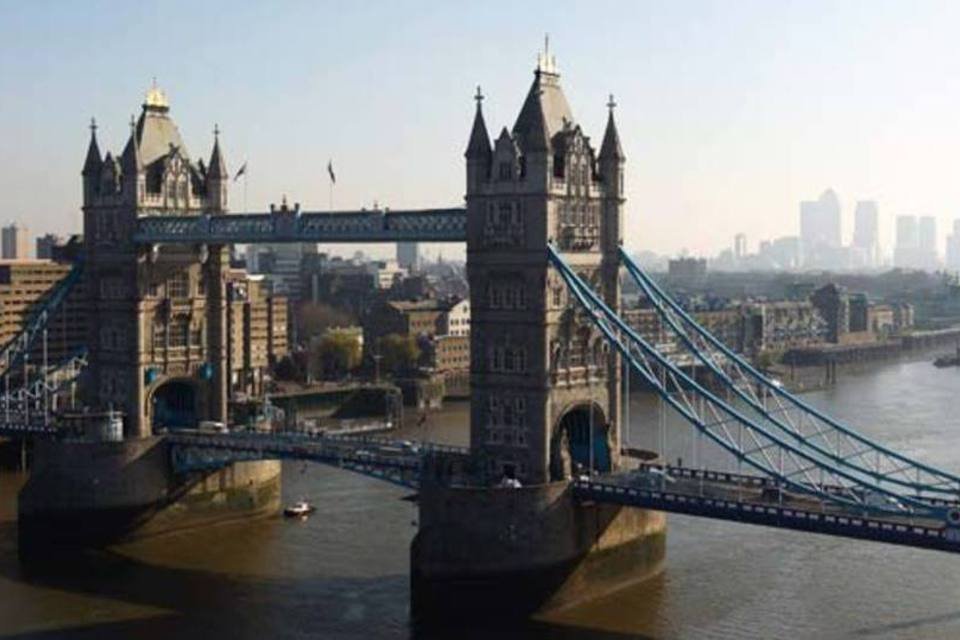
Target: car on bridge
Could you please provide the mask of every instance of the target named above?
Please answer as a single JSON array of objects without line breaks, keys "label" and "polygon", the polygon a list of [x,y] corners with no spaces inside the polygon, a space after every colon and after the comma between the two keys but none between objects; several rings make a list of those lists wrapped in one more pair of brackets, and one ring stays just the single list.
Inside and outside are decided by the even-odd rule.
[{"label": "car on bridge", "polygon": [[225,423],[217,421],[204,420],[198,424],[198,429],[202,431],[218,433],[228,433],[228,429]]}]

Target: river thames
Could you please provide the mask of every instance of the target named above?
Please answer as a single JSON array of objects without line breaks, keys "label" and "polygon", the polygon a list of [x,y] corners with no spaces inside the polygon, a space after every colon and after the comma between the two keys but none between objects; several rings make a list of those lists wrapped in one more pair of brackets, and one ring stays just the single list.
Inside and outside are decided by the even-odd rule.
[{"label": "river thames", "polygon": [[[284,501],[307,497],[320,508],[313,518],[302,522],[275,518],[184,532],[141,541],[41,572],[19,565],[16,552],[15,495],[24,477],[10,473],[0,475],[0,636],[24,638],[420,638],[408,625],[408,554],[418,515],[405,490],[335,469],[290,463],[284,466]],[[658,577],[611,596],[517,629],[489,629],[478,620],[463,620],[462,627],[429,637],[606,639],[627,638],[936,638],[960,638],[960,558],[949,554],[670,515],[666,568]],[[908,456],[960,472],[960,368],[936,369],[927,361],[885,363],[844,373],[835,387],[805,394],[804,398]],[[467,443],[465,403],[452,403],[406,435],[463,444]],[[648,396],[636,392],[632,397],[630,445],[654,448],[659,440],[657,410]],[[668,418],[668,456],[692,461],[694,441],[688,428]],[[704,446],[697,455],[709,466],[721,467],[717,453]]]}]

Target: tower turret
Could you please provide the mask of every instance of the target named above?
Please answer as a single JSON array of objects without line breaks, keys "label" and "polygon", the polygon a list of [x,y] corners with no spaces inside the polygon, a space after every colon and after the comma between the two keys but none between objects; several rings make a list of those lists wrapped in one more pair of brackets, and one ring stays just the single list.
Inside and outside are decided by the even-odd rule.
[{"label": "tower turret", "polygon": [[482,112],[482,101],[484,97],[478,84],[475,97],[476,103],[476,112],[467,148],[464,155],[467,161],[467,192],[470,193],[478,189],[481,183],[485,182],[489,179],[492,159],[492,148]]},{"label": "tower turret", "polygon": [[95,119],[91,118],[90,129],[91,135],[85,160],[82,171],[83,185],[83,202],[84,206],[91,204],[93,198],[97,192],[97,188],[100,175],[103,165],[103,161],[96,137],[96,131],[97,127]]},{"label": "tower turret", "polygon": [[604,220],[604,236],[602,241],[606,259],[613,263],[618,263],[619,259],[617,255],[619,243],[622,236],[623,208],[624,199],[623,182],[625,157],[622,149],[614,115],[616,104],[611,94],[608,104],[608,120],[598,159],[598,171],[602,185]]},{"label": "tower turret", "polygon": [[214,212],[225,211],[227,207],[227,189],[229,176],[224,158],[219,145],[219,127],[215,125],[214,132],[214,144],[206,174],[206,187],[209,209]]},{"label": "tower turret", "polygon": [[120,162],[124,197],[126,201],[132,204],[138,204],[141,200],[145,184],[145,174],[142,156],[140,151],[136,119],[131,115],[129,124],[130,130],[130,136],[121,156]]},{"label": "tower turret", "polygon": [[552,150],[555,136],[574,121],[571,110],[560,85],[560,75],[554,58],[546,50],[538,58],[538,63],[534,73],[534,79],[512,130],[513,135],[523,154],[522,173],[531,187],[535,185],[549,187],[553,170]]}]

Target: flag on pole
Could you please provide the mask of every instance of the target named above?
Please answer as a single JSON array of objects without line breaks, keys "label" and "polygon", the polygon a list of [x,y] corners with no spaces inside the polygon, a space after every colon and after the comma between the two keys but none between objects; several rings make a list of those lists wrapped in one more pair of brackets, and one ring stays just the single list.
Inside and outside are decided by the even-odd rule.
[{"label": "flag on pole", "polygon": [[238,179],[246,173],[247,169],[247,164],[245,161],[234,176],[234,181],[238,180]]},{"label": "flag on pole", "polygon": [[331,183],[334,184],[336,183],[336,178],[332,165],[332,161],[331,159],[328,163],[327,169],[330,179]]}]

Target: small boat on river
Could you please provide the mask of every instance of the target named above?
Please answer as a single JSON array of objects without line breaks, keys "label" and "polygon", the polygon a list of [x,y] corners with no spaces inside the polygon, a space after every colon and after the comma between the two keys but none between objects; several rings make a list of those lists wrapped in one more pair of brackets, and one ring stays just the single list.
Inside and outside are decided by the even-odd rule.
[{"label": "small boat on river", "polygon": [[287,517],[307,517],[317,509],[314,506],[310,504],[305,499],[284,508],[284,515]]}]

